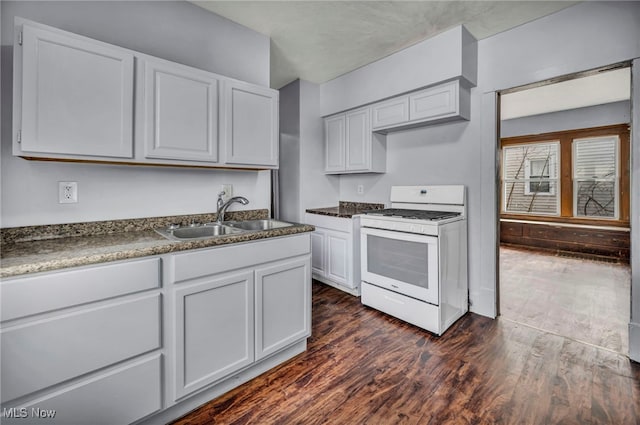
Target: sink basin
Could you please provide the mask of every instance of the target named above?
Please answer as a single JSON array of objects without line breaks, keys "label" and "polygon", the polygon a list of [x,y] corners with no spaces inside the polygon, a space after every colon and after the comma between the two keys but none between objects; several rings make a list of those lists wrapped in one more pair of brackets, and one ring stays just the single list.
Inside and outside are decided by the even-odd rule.
[{"label": "sink basin", "polygon": [[243,233],[242,229],[232,227],[218,224],[211,223],[194,227],[185,227],[174,229],[156,229],[156,232],[169,239],[178,240],[201,239]]},{"label": "sink basin", "polygon": [[229,226],[236,229],[242,229],[248,231],[257,231],[274,229],[292,226],[293,224],[276,220],[268,219],[262,219],[260,220],[232,221],[223,223]]}]

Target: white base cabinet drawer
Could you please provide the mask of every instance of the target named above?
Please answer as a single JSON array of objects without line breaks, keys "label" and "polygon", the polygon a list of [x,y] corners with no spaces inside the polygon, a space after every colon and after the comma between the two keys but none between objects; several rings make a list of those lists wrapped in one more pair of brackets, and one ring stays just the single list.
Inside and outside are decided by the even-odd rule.
[{"label": "white base cabinet drawer", "polygon": [[207,275],[216,274],[252,266],[258,264],[306,254],[310,252],[309,238],[305,233],[284,238],[277,238],[243,244],[232,245],[211,249],[206,249],[178,254],[172,256],[175,265],[174,275],[171,281],[176,283]]},{"label": "white base cabinet drawer", "polygon": [[161,347],[160,326],[160,294],[154,294],[131,300],[89,308],[67,314],[50,317],[11,327],[6,327],[0,330],[2,402],[9,401],[69,380]]},{"label": "white base cabinet drawer", "polygon": [[63,271],[47,273],[4,280],[0,284],[1,303],[0,316],[0,322],[42,313],[151,289],[158,288],[160,284],[160,258],[155,258],[146,259],[79,268]]},{"label": "white base cabinet drawer", "polygon": [[34,400],[15,406],[7,405],[3,406],[4,416],[2,424],[45,423],[49,425],[122,425],[129,424],[160,410],[162,406],[161,395],[161,356],[158,354],[153,357],[135,362],[103,373]]}]

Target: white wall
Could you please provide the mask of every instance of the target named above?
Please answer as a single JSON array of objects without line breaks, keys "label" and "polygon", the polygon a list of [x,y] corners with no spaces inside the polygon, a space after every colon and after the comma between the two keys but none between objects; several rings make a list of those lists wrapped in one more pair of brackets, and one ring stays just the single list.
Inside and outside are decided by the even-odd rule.
[{"label": "white wall", "polygon": [[458,26],[363,67],[350,72],[321,85],[321,115],[326,116],[359,106],[411,91],[415,89],[459,77],[463,77],[473,85],[477,82],[477,41],[464,27]]},{"label": "white wall", "polygon": [[[478,88],[487,96],[492,96],[494,91],[515,87],[629,60],[640,56],[640,2],[583,2],[549,16],[481,41],[478,46],[479,58]],[[479,225],[483,228],[493,229],[481,243],[486,253],[491,245],[490,235],[494,235],[497,224],[497,197],[495,181],[495,154],[497,135],[494,129],[484,127],[479,137],[482,146],[483,158],[480,177],[482,181],[483,211],[494,211],[482,215]],[[495,116],[495,112],[484,109],[482,113],[484,122]],[[488,281],[495,280],[495,276],[483,276],[482,289],[488,289]],[[632,191],[632,197],[640,197],[640,191]],[[484,255],[482,262],[487,263],[490,259]]]},{"label": "white wall", "polygon": [[612,103],[569,110],[530,116],[506,120],[502,120],[500,126],[500,138],[545,133],[602,126],[626,123],[630,123],[630,118],[631,110],[629,101],[621,101]]},{"label": "white wall", "polygon": [[340,181],[338,176],[324,174],[324,160],[325,156],[324,141],[324,122],[320,117],[320,86],[310,82],[302,80],[300,86],[300,141],[301,145],[300,206],[299,213],[302,221],[306,208],[317,208],[338,205],[340,190]]},{"label": "white wall", "polygon": [[324,134],[323,121],[320,117],[320,89],[318,85],[304,80],[297,80],[280,89],[280,145],[281,149],[280,176],[280,203],[281,219],[296,222],[303,222],[305,210],[311,208],[338,206],[339,177],[324,175]]},{"label": "white wall", "polygon": [[[13,16],[22,17],[137,51],[265,86],[269,84],[269,38],[218,16],[187,2],[177,1],[79,1],[13,2],[1,1],[2,68],[1,191],[1,226],[6,227],[181,214],[213,212],[220,184],[232,183],[235,195],[245,195],[251,202],[245,207],[234,205],[231,209],[270,208],[270,185],[269,172],[203,170],[162,167],[146,167],[34,162],[11,156],[12,69]],[[78,181],[79,204],[57,204],[57,181]]]},{"label": "white wall", "polygon": [[[496,244],[498,211],[496,181],[497,106],[495,91],[531,83],[563,75],[595,68],[640,56],[640,3],[628,2],[584,2],[549,16],[478,42],[478,87],[471,90],[471,121],[451,123],[387,135],[387,173],[382,175],[353,175],[340,177],[340,200],[388,201],[390,186],[403,184],[465,184],[468,195],[469,271],[471,311],[488,316],[496,316]],[[356,184],[363,184],[366,192],[362,195],[356,194]],[[632,196],[640,197],[640,191],[636,190]]]}]

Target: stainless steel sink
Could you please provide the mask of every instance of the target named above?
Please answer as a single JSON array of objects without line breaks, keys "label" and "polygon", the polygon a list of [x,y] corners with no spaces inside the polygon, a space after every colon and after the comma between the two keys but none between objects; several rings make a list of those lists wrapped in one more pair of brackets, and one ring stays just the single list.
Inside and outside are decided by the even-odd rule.
[{"label": "stainless steel sink", "polygon": [[274,229],[292,226],[293,224],[276,220],[268,219],[262,219],[260,220],[232,221],[224,222],[224,224],[237,229],[242,229],[248,231],[258,231]]},{"label": "stainless steel sink", "polygon": [[186,227],[154,229],[156,232],[170,240],[182,241],[187,240],[212,238],[216,237],[246,233],[280,228],[292,226],[293,224],[276,220],[266,219],[261,220],[231,221],[221,223],[208,223],[203,225],[199,225]]},{"label": "stainless steel sink", "polygon": [[190,227],[183,227],[172,229],[168,228],[164,229],[156,229],[156,232],[169,239],[174,240],[181,240],[202,239],[243,233],[242,229],[214,223],[210,223],[208,224]]}]

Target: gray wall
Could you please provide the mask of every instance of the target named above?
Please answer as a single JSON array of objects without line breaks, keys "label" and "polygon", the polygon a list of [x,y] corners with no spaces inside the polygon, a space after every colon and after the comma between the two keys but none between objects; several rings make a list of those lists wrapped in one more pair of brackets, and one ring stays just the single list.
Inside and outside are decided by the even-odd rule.
[{"label": "gray wall", "polygon": [[279,201],[280,213],[280,219],[297,222],[301,221],[299,216],[300,202],[300,164],[301,160],[300,151],[300,80],[297,80],[280,89],[279,119],[280,123],[280,162],[279,175],[280,197]]},{"label": "gray wall", "polygon": [[[584,2],[543,18],[478,42],[478,87],[471,90],[471,120],[390,134],[387,138],[387,173],[382,175],[354,175],[340,177],[340,199],[388,202],[390,186],[418,184],[465,184],[468,192],[469,263],[471,310],[490,317],[496,314],[496,288],[497,192],[496,157],[497,141],[496,90],[502,90],[640,57],[640,3],[628,2]],[[364,184],[365,193],[359,196],[355,190],[358,184]],[[640,196],[640,191],[635,190],[633,196]]]},{"label": "gray wall", "polygon": [[631,106],[629,101],[618,102],[564,111],[518,118],[506,120],[502,120],[500,126],[500,137],[502,138],[545,133],[602,126],[626,123],[630,123],[631,117]]},{"label": "gray wall", "polygon": [[460,76],[475,85],[477,78],[477,41],[464,27],[458,26],[363,67],[357,69],[325,83],[321,87],[322,104],[320,113],[325,116],[390,97]]},{"label": "gray wall", "polygon": [[320,116],[320,86],[304,80],[296,80],[280,90],[280,188],[280,210],[282,219],[297,222],[303,222],[305,210],[311,208],[337,206],[339,196],[339,177],[324,175],[324,132],[323,121]]},{"label": "gray wall", "polygon": [[[161,1],[79,1],[61,2],[1,1],[2,74],[1,189],[1,227],[139,217],[210,212],[215,209],[216,194],[223,183],[233,183],[235,194],[246,196],[252,202],[244,208],[270,208],[270,172],[251,172],[124,166],[36,162],[11,156],[12,82],[12,48],[14,16],[18,16],[144,53],[258,84],[268,86],[270,46],[269,38],[218,16],[187,2]],[[79,204],[57,204],[57,181],[78,181]]]}]

